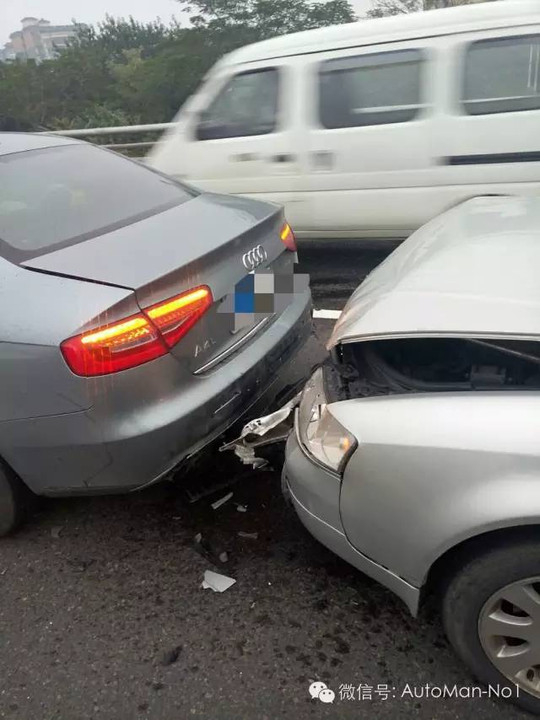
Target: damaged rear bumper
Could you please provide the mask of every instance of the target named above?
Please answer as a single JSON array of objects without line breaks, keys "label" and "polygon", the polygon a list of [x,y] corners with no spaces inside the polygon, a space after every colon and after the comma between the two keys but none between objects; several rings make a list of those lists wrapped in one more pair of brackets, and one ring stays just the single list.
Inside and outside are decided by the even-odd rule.
[{"label": "damaged rear bumper", "polygon": [[[267,412],[272,399],[283,404],[305,380],[310,368],[297,359],[301,350],[313,341],[310,294],[306,292],[296,297],[287,310],[240,352],[218,368],[196,378],[187,386],[178,383],[179,363],[169,354],[154,361],[153,371],[156,382],[143,383],[136,403],[116,403],[112,408],[106,396],[97,399],[93,407],[83,412],[4,423],[4,443],[9,449],[7,461],[37,495],[102,494],[106,492],[123,492],[138,489],[157,481],[181,465],[192,466],[187,462],[230,429],[259,413]],[[145,366],[136,370],[142,377]]]},{"label": "damaged rear bumper", "polygon": [[265,467],[268,463],[265,458],[257,456],[257,449],[286,440],[292,428],[294,419],[294,410],[300,402],[301,392],[299,392],[288,402],[283,407],[268,415],[253,419],[244,426],[239,437],[221,446],[219,451],[233,450],[235,454],[244,464],[249,465],[256,469]]}]

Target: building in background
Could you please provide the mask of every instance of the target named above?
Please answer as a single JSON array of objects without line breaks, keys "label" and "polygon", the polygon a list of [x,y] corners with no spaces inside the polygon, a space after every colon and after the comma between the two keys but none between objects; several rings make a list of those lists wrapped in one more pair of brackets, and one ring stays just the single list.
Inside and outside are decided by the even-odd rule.
[{"label": "building in background", "polygon": [[9,42],[4,45],[4,47],[0,49],[0,61],[4,62],[9,61],[16,59],[16,53],[13,46],[13,42]]},{"label": "building in background", "polygon": [[70,39],[75,37],[80,26],[74,24],[66,25],[52,25],[48,20],[31,17],[26,17],[21,20],[22,28],[10,34],[10,41],[0,51],[0,60],[7,61],[15,59],[21,59],[25,60],[32,59],[38,62],[49,59],[54,58],[58,50],[66,46]]}]

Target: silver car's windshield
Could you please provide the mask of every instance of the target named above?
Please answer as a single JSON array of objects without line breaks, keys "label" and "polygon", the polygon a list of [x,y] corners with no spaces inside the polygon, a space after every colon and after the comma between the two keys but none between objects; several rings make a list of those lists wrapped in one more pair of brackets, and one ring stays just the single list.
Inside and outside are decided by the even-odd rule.
[{"label": "silver car's windshield", "polygon": [[0,156],[0,253],[9,259],[19,261],[43,254],[59,247],[83,241],[180,204],[192,197],[192,193],[171,179],[114,153],[101,150],[89,145],[73,144]]}]

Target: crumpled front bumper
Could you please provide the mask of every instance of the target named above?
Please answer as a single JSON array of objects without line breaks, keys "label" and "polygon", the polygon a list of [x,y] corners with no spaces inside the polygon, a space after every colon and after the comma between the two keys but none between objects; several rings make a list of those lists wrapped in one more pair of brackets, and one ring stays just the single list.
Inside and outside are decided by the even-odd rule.
[{"label": "crumpled front bumper", "polygon": [[349,542],[341,520],[340,507],[341,479],[311,461],[302,448],[296,432],[291,432],[287,441],[285,463],[283,470],[282,483],[286,498],[291,501],[298,516],[302,523],[313,536],[337,555],[364,573],[388,588],[404,601],[413,615],[417,615],[421,592],[419,588],[414,587],[387,568],[383,567],[364,555]]}]

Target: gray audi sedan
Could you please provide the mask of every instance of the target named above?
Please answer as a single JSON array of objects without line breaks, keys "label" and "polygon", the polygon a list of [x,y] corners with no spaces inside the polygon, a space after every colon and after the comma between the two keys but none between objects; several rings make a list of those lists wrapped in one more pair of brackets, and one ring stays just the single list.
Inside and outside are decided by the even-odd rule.
[{"label": "gray audi sedan", "polygon": [[58,136],[3,133],[0,137],[0,441],[0,535],[11,531],[23,516],[28,495],[62,495],[129,491],[152,483],[198,453],[258,403],[287,396],[294,373],[283,374],[311,332],[311,304],[308,284],[295,282],[294,265],[296,257],[294,236],[278,207],[265,203],[198,192],[138,163],[98,147]]},{"label": "gray audi sedan", "polygon": [[330,338],[331,361],[315,372],[305,388],[287,446],[283,485],[303,523],[315,537],[343,558],[399,595],[414,615],[429,592],[441,590],[443,622],[452,645],[493,697],[508,698],[532,712],[540,713],[540,198],[492,198],[476,198],[438,217],[414,234],[365,280],[349,300]]}]

